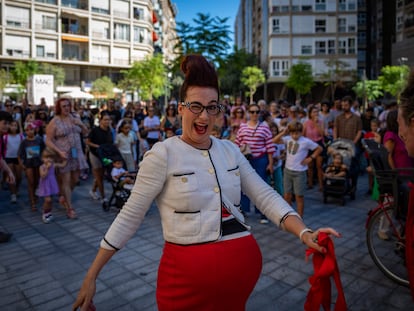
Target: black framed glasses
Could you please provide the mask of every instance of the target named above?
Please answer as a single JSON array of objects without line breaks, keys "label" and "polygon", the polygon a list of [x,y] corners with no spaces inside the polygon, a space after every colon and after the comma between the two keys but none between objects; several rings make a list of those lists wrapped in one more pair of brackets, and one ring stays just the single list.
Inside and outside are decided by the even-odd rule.
[{"label": "black framed glasses", "polygon": [[258,110],[252,110],[248,112],[251,114],[258,114],[261,112]]},{"label": "black framed glasses", "polygon": [[[219,104],[210,104],[206,106],[205,106],[198,102],[183,102],[182,105],[188,108],[192,113],[197,114],[201,114],[205,109],[209,115],[214,115],[212,116],[218,115],[222,110],[223,112],[223,106]],[[210,102],[213,103],[215,102]]]}]

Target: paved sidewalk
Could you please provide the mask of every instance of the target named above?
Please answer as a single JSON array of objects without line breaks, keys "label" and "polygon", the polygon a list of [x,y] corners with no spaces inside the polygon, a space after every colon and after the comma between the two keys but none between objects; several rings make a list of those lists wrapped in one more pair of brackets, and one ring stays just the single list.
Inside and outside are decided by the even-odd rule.
[{"label": "paved sidewalk", "polygon": [[[42,223],[40,209],[38,213],[31,212],[26,196],[22,194],[17,204],[9,204],[9,193],[0,190],[0,229],[6,229],[14,234],[10,243],[0,244],[0,310],[69,310],[76,296],[85,273],[95,255],[101,238],[116,215],[115,209],[104,213],[99,203],[90,199],[88,193],[91,184],[91,180],[81,184],[75,191],[74,205],[79,216],[78,220],[67,220],[63,210],[56,202],[54,210],[55,221],[47,225]],[[310,190],[306,193],[305,220],[310,227],[333,226],[342,233],[343,238],[335,240],[336,253],[349,310],[357,311],[370,310],[382,311],[389,310],[414,310],[414,305],[407,288],[399,286],[386,278],[373,263],[366,250],[364,225],[367,213],[376,204],[363,194],[366,190],[367,179],[363,177],[359,181],[359,190],[356,201],[347,201],[345,206],[339,206],[333,199],[324,205],[320,193],[316,190]],[[158,211],[152,207],[141,227],[124,249],[117,253],[103,270],[97,283],[97,293],[94,300],[97,310],[156,310],[155,292],[157,269],[163,243]],[[261,277],[247,305],[247,311],[298,311],[303,309],[309,285],[307,280],[312,273],[312,262],[305,263],[305,248],[296,237],[281,231],[271,224],[261,225],[253,215],[247,219],[253,227],[253,232],[261,247],[263,255],[263,269]]]}]

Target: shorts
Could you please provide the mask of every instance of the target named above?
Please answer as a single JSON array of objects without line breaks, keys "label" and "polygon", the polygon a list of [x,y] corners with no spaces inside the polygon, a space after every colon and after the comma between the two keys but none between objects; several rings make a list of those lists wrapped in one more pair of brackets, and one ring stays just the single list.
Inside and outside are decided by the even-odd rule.
[{"label": "shorts", "polygon": [[89,152],[89,158],[92,168],[92,169],[96,169],[104,167],[102,165],[102,164],[101,160],[91,152]]},{"label": "shorts", "polygon": [[11,164],[18,165],[19,163],[18,158],[6,158],[4,159],[7,164]]},{"label": "shorts", "polygon": [[294,171],[286,168],[284,169],[283,180],[284,192],[287,193],[293,193],[296,195],[300,196],[304,196],[304,195],[306,188],[307,178],[307,174],[306,170],[304,171]]}]

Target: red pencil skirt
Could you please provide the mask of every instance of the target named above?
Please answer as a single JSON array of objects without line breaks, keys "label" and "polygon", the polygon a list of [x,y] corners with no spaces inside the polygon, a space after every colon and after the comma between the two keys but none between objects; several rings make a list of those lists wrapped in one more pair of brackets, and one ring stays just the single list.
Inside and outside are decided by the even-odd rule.
[{"label": "red pencil skirt", "polygon": [[156,294],[159,311],[244,311],[246,303],[260,275],[262,267],[262,256],[256,241],[252,235],[219,242],[185,246],[166,242],[164,248],[159,268]]}]

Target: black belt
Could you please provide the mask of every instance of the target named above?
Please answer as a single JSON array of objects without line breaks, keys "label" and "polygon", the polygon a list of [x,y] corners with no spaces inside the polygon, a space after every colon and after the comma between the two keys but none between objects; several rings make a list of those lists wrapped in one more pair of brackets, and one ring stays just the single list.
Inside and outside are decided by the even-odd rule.
[{"label": "black belt", "polygon": [[247,229],[235,219],[233,218],[234,219],[227,220],[222,222],[222,236],[228,235],[241,232],[247,231]]}]

